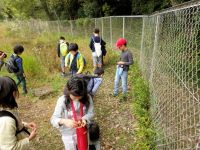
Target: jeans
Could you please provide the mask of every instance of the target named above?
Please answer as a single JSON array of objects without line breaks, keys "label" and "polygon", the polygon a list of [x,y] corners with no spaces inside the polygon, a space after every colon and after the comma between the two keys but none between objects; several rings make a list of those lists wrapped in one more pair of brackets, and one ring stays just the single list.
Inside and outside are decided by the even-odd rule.
[{"label": "jeans", "polygon": [[65,56],[61,56],[61,66],[62,72],[64,70],[65,66]]},{"label": "jeans", "polygon": [[26,92],[27,94],[26,82],[25,78],[21,73],[20,75],[16,75],[17,79],[17,84],[16,82],[17,86],[19,86],[21,82],[22,86],[24,95]]},{"label": "jeans", "polygon": [[115,78],[114,93],[115,94],[117,95],[119,90],[119,86],[120,78],[122,80],[122,84],[123,94],[126,94],[127,92],[127,85],[128,71],[124,71],[121,69],[124,69],[117,66]]}]

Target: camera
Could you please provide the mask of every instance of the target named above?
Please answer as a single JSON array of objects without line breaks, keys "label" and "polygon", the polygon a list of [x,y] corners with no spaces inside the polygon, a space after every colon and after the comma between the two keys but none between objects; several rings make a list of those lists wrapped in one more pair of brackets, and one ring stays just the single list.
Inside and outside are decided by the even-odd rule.
[{"label": "camera", "polygon": [[8,57],[7,56],[7,54],[6,54],[2,51],[0,51],[0,55],[2,55],[3,52],[4,54],[4,58]]}]

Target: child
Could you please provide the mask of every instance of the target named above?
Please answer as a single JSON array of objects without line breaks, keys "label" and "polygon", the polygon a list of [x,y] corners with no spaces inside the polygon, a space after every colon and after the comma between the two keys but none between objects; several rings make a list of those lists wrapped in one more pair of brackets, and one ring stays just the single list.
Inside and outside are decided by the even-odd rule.
[{"label": "child", "polygon": [[21,57],[18,55],[21,55],[24,51],[24,47],[21,45],[16,45],[13,50],[14,52],[15,53],[10,56],[14,59],[14,60],[17,66],[18,70],[19,71],[15,73],[15,74],[17,78],[17,86],[20,85],[21,82],[23,89],[23,94],[27,94],[26,79],[25,79],[26,77],[24,73],[23,65],[23,61]]},{"label": "child", "polygon": [[65,38],[61,36],[57,47],[57,53],[59,58],[61,54],[61,68],[62,72],[61,75],[64,76],[65,76],[65,58],[68,52],[68,47],[69,43],[65,41]]},{"label": "child", "polygon": [[7,56],[4,52],[0,51],[0,71],[1,69],[4,64],[4,58],[8,57]]},{"label": "child", "polygon": [[91,77],[91,78],[88,83],[87,88],[88,93],[90,93],[92,97],[94,96],[97,90],[102,82],[103,78],[102,80],[102,77],[104,73],[104,72],[103,68],[96,68],[94,71],[95,77]]},{"label": "child", "polygon": [[[90,42],[89,46],[92,52],[93,63],[94,69],[95,71],[95,68],[99,67],[100,69],[102,66],[102,59],[104,55],[105,57],[106,53],[105,46],[106,44],[99,35],[99,31],[100,33],[99,29],[95,28],[92,36],[90,40]],[[95,43],[100,43],[102,54],[103,55],[97,56],[97,54],[95,48],[95,44],[94,46]]]},{"label": "child", "polygon": [[65,66],[68,67],[69,67],[70,71],[70,72],[72,75],[77,74],[81,74],[83,70],[84,66],[84,59],[82,55],[78,50],[78,45],[75,43],[70,43],[69,46],[69,54],[66,56],[65,61]]},{"label": "child", "polygon": [[[55,127],[59,129],[61,133],[63,142],[66,150],[77,150],[77,141],[76,128],[80,126],[78,122],[74,120],[73,109],[72,105],[74,104],[74,108],[76,112],[76,114],[79,114],[78,116],[82,123],[81,124],[82,127],[86,127],[86,123],[89,123],[93,116],[93,105],[92,98],[88,95],[87,91],[86,82],[82,79],[78,77],[72,77],[67,83],[64,90],[64,95],[59,98],[56,105],[55,110],[51,118],[51,124]],[[80,112],[81,105],[83,105],[83,111],[84,113],[82,117],[81,117],[79,112]]]},{"label": "child", "polygon": [[113,96],[117,96],[118,94],[118,88],[120,79],[121,77],[122,83],[123,93],[123,97],[124,101],[126,99],[127,89],[127,81],[128,75],[129,65],[133,64],[133,60],[132,53],[128,50],[127,45],[127,41],[125,39],[121,38],[119,38],[116,43],[116,47],[120,50],[121,50],[120,61],[117,62],[117,68],[115,77],[114,94]]},{"label": "child", "polygon": [[[31,122],[32,123],[22,123],[19,117],[17,110],[18,106],[16,100],[19,94],[15,81],[9,77],[0,77],[0,86],[1,84],[0,91],[0,149],[3,150],[29,150],[29,141],[30,141],[36,137],[36,127],[35,123]],[[28,135],[21,137],[26,133],[22,132],[17,132],[21,130],[24,131],[24,126],[32,130],[30,135]]]},{"label": "child", "polygon": [[89,140],[90,138],[89,146],[89,150],[98,150],[102,149],[100,147],[100,139],[99,141],[100,137],[100,130],[98,124],[96,123],[92,120],[89,125]]}]

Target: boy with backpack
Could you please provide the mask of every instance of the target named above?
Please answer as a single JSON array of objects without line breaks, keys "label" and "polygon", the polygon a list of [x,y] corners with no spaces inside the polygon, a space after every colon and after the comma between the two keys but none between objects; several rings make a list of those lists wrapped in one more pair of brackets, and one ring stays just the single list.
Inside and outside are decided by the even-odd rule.
[{"label": "boy with backpack", "polygon": [[23,94],[27,94],[26,79],[25,79],[26,77],[24,73],[23,64],[23,59],[18,55],[21,55],[24,51],[24,47],[21,45],[16,45],[13,50],[14,52],[14,54],[12,54],[9,60],[6,65],[9,72],[11,73],[15,73],[17,80],[17,86],[21,84],[20,83],[22,84],[23,92]]},{"label": "boy with backpack", "polygon": [[91,37],[89,46],[92,52],[93,63],[94,69],[98,67],[101,68],[103,63],[103,56],[107,55],[106,54],[105,44],[106,46],[106,44],[99,35],[99,31],[100,33],[99,29],[95,28],[92,36]]},{"label": "boy with backpack", "polygon": [[87,86],[87,90],[88,94],[90,94],[93,98],[94,96],[95,95],[97,90],[101,84],[103,80],[102,77],[104,73],[104,72],[103,68],[96,68],[93,73],[94,73],[94,75],[86,74],[77,74],[76,76],[83,79],[85,81],[86,81]]},{"label": "boy with backpack", "polygon": [[61,57],[61,71],[62,71],[61,75],[64,76],[65,76],[65,58],[68,52],[68,49],[69,43],[65,41],[65,38],[61,36],[58,43],[57,49],[57,53],[58,57]]},{"label": "boy with backpack", "polygon": [[126,99],[127,89],[127,81],[128,75],[129,65],[132,65],[133,63],[133,57],[131,51],[128,50],[127,45],[127,41],[125,39],[121,38],[119,38],[116,43],[116,47],[121,51],[120,59],[117,63],[117,67],[116,71],[115,80],[114,91],[113,96],[117,96],[118,94],[119,87],[118,89],[120,79],[122,80],[123,96],[124,101]]},{"label": "boy with backpack", "polygon": [[94,71],[94,75],[96,76],[92,76],[89,81],[87,86],[87,90],[89,94],[93,97],[95,94],[97,90],[101,84],[103,80],[102,77],[104,73],[104,72],[103,68],[96,68]]},{"label": "boy with backpack", "polygon": [[75,43],[70,43],[69,46],[69,52],[65,59],[65,66],[68,67],[69,67],[70,73],[73,75],[77,74],[81,74],[84,68],[85,64],[86,63],[84,58],[80,52],[78,50],[78,45]]}]

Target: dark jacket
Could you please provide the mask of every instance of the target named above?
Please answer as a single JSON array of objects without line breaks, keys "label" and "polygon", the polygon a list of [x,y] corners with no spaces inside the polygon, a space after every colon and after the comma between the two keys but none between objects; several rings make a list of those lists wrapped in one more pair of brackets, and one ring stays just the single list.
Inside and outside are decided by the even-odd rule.
[{"label": "dark jacket", "polygon": [[60,43],[58,41],[57,48],[57,54],[59,58],[60,56]]},{"label": "dark jacket", "polygon": [[91,36],[90,42],[89,46],[92,52],[95,52],[94,42],[95,40],[95,43],[101,43],[101,48],[103,56],[104,54],[106,42],[102,40],[103,39],[98,36],[93,36],[95,35]]}]

